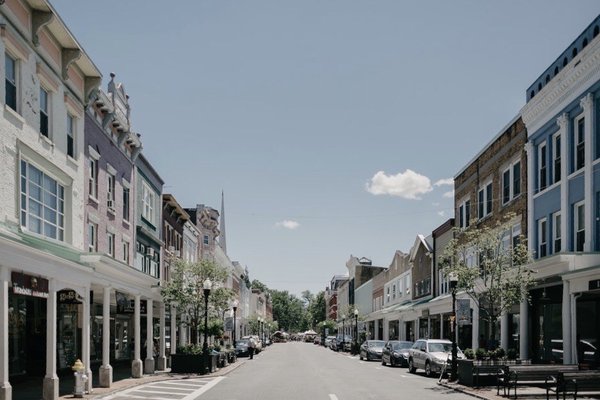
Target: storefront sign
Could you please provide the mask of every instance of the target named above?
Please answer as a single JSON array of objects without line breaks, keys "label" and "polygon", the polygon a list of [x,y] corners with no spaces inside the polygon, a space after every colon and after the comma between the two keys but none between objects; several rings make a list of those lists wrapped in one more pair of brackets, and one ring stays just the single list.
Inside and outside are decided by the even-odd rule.
[{"label": "storefront sign", "polygon": [[430,313],[429,314],[429,309],[423,309],[422,312],[422,317],[429,317]]},{"label": "storefront sign", "polygon": [[63,304],[82,304],[82,297],[77,294],[74,290],[62,290],[58,292],[58,303]]},{"label": "storefront sign", "polygon": [[37,297],[44,298],[48,298],[48,280],[40,277],[37,277],[17,272],[12,272],[11,277],[13,292],[15,294]]},{"label": "storefront sign", "polygon": [[596,290],[600,289],[600,279],[596,280],[589,281],[589,290]]},{"label": "storefront sign", "polygon": [[470,301],[469,299],[456,299],[456,311],[457,321],[458,325],[467,325],[471,324],[471,320]]},{"label": "storefront sign", "polygon": [[[123,293],[119,292],[115,292],[117,308],[117,314],[134,314],[135,308],[135,299],[130,299]],[[146,300],[141,300],[140,305],[140,314],[146,314],[147,310],[147,304]]]}]

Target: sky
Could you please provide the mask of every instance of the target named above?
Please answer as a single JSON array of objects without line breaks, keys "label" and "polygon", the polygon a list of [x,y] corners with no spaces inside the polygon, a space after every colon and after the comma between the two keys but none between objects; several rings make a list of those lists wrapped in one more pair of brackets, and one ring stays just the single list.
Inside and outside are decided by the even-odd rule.
[{"label": "sky", "polygon": [[251,279],[258,279],[270,288],[295,293],[323,291],[334,275],[348,273],[345,264],[351,255],[370,258],[374,265],[389,266],[396,249],[408,253],[418,234],[428,235],[454,214],[452,178],[517,114],[525,102],[525,90],[600,13],[598,0],[457,1],[343,0],[178,0],[169,2],[150,0],[106,0],[101,3],[78,0],[50,0],[57,11],[104,76],[102,85],[105,90],[112,71],[130,96],[132,130],[142,135],[144,153],[165,181],[164,193],[172,193],[184,208],[204,204],[220,210],[221,192],[225,193],[227,248],[229,257],[248,267]]}]

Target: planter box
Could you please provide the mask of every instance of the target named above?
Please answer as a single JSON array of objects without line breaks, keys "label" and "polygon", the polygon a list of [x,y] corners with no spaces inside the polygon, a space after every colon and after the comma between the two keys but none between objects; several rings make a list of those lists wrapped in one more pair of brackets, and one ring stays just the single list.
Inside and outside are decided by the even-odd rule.
[{"label": "planter box", "polygon": [[[205,366],[204,356],[200,354],[201,355],[175,354],[171,354],[171,373],[193,373],[202,374],[206,373]],[[211,354],[208,361],[208,372],[215,372],[217,369],[219,355]]]},{"label": "planter box", "polygon": [[[527,365],[531,363],[531,360],[457,360],[458,383],[468,386],[472,386],[476,383],[481,386],[481,382],[495,384],[496,380],[495,374],[489,374],[490,367],[498,367],[494,369],[499,369],[511,365]],[[485,374],[480,374],[478,378],[479,382],[475,382],[475,375],[477,367],[488,367],[484,370],[489,371]]]}]

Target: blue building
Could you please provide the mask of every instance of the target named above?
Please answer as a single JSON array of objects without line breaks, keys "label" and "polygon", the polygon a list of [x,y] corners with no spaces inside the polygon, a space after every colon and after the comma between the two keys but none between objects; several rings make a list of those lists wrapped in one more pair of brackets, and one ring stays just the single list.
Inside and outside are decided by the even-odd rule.
[{"label": "blue building", "polygon": [[531,340],[526,348],[521,348],[521,358],[530,358],[535,362],[587,363],[596,368],[600,341],[600,223],[600,131],[598,114],[600,106],[600,15],[575,40],[535,81],[527,90],[527,102],[521,112],[528,131],[528,230],[529,246],[535,258],[534,266],[539,285],[531,292],[533,302],[527,307],[520,307],[529,315],[521,315],[522,321],[528,321]]}]

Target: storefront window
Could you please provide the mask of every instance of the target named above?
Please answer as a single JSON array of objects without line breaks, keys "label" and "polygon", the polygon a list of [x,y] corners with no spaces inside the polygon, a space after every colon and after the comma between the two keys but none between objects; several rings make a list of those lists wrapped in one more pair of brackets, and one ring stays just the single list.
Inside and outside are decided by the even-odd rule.
[{"label": "storefront window", "polygon": [[71,367],[78,358],[79,350],[80,332],[77,325],[78,317],[78,304],[58,304],[58,313],[59,317],[57,327],[57,333],[58,341],[57,345],[58,357],[58,368],[64,369]]}]

